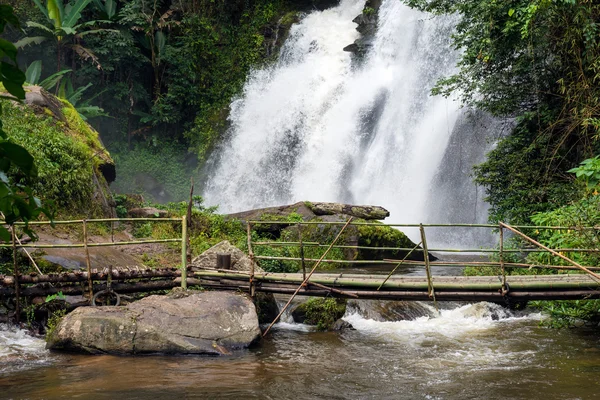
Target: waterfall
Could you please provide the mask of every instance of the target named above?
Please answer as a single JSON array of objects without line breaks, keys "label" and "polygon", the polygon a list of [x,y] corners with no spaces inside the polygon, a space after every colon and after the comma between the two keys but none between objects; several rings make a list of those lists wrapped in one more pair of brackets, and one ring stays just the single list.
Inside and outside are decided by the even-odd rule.
[{"label": "waterfall", "polygon": [[[429,95],[439,77],[450,75],[454,71],[458,54],[452,49],[451,36],[455,21],[450,17],[435,17],[409,8],[398,0],[384,0],[378,15],[378,28],[369,50],[362,61],[353,60],[353,54],[341,50],[360,36],[352,20],[362,11],[364,0],[342,0],[337,7],[308,14],[291,29],[276,64],[251,73],[241,96],[231,104],[228,135],[210,160],[204,195],[208,204],[218,204],[222,213],[303,201],[332,201],[385,206],[391,213],[390,221],[406,223],[427,222],[441,213],[431,213],[431,206],[475,208],[473,204],[460,205],[433,187],[446,180],[442,160],[452,156],[450,142],[457,120],[461,114],[460,104],[455,99]],[[468,173],[450,179],[461,179],[473,187]],[[446,222],[472,222],[471,216],[467,221],[454,220],[451,211]],[[490,145],[485,143],[477,149],[482,156]],[[483,214],[474,218],[486,219],[484,207]],[[434,204],[429,200],[432,196],[438,197]],[[480,202],[480,195],[472,201]]]}]

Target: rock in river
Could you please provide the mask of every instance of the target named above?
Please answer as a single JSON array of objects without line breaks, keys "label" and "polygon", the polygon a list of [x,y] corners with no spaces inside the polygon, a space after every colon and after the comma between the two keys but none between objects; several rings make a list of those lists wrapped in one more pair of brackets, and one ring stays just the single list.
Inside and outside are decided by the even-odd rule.
[{"label": "rock in river", "polygon": [[245,348],[260,338],[260,332],[256,310],[251,300],[245,295],[226,292],[211,291],[177,293],[166,296],[153,295],[123,307],[81,307],[66,316],[48,336],[47,348],[89,353],[138,354],[157,353],[180,354],[197,354],[216,355],[227,354],[234,349]]}]

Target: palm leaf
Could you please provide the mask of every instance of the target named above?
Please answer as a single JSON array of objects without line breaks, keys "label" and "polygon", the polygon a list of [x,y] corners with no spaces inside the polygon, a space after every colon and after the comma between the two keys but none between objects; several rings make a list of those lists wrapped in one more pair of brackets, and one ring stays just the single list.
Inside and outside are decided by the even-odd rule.
[{"label": "palm leaf", "polygon": [[33,0],[36,5],[45,17],[49,19],[48,11],[46,7],[42,4],[40,0]]},{"label": "palm leaf", "polygon": [[33,44],[38,45],[42,43],[48,39],[47,37],[39,36],[35,37],[26,37],[16,42],[15,45],[16,48],[22,48],[26,46],[31,45]]},{"label": "palm leaf", "polygon": [[26,82],[27,82],[34,85],[37,84],[41,75],[42,67],[42,61],[40,60],[36,60],[30,64],[26,71]]},{"label": "palm leaf", "polygon": [[97,65],[98,69],[101,69],[101,66],[96,55],[89,49],[77,44],[74,44],[70,46],[82,59],[87,60],[91,60],[92,63]]},{"label": "palm leaf", "polygon": [[108,32],[121,33],[121,31],[114,29],[96,29],[94,30],[90,30],[78,33],[77,35],[78,37],[82,37],[86,35],[99,33],[104,32]]},{"label": "palm leaf", "polygon": [[35,28],[40,29],[50,34],[50,35],[54,35],[54,34],[53,30],[42,24],[36,22],[30,21],[29,20],[26,24],[27,27]]},{"label": "palm leaf", "polygon": [[73,27],[81,17],[81,13],[87,6],[92,0],[78,0],[75,5],[70,8],[68,15],[64,19],[63,26],[69,27]]},{"label": "palm leaf", "polygon": [[66,69],[53,74],[38,84],[47,90],[50,90],[59,83],[63,76],[71,71],[70,69]]},{"label": "palm leaf", "polygon": [[49,19],[53,20],[55,28],[58,29],[62,27],[63,23],[63,14],[64,12],[63,7],[62,0],[47,0],[47,4],[48,14]]}]

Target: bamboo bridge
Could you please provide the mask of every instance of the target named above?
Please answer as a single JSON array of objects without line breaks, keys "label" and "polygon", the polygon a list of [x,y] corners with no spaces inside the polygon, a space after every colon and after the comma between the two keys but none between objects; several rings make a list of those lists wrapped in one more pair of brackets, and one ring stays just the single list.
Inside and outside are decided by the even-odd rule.
[{"label": "bamboo bridge", "polygon": [[[140,218],[56,221],[55,224],[83,224],[83,243],[51,245],[36,243],[21,243],[13,231],[12,244],[0,244],[13,249],[14,275],[0,275],[0,298],[14,298],[18,310],[21,299],[60,293],[67,295],[85,294],[90,300],[101,291],[124,293],[156,291],[191,285],[211,289],[244,291],[253,296],[258,292],[290,295],[290,303],[295,295],[365,299],[432,301],[487,301],[512,304],[533,300],[584,299],[600,298],[600,267],[582,265],[573,260],[573,255],[581,253],[599,253],[599,249],[571,248],[550,249],[533,239],[523,231],[558,230],[578,230],[596,233],[600,227],[563,227],[494,225],[482,224],[388,224],[360,222],[311,222],[247,221],[247,253],[250,259],[250,270],[240,271],[231,268],[229,256],[220,254],[214,266],[200,268],[191,262],[187,234],[188,224],[185,216],[181,218]],[[90,262],[89,248],[97,246],[122,246],[141,243],[172,243],[180,243],[182,264],[178,267],[152,269],[147,267],[113,267],[100,270],[94,269]],[[89,243],[86,225],[93,223],[126,223],[142,221],[163,222],[181,225],[181,237],[157,240],[140,240],[127,242]],[[58,274],[20,273],[16,255],[19,249],[38,248],[55,247],[81,247],[87,254],[87,268]],[[344,231],[351,225],[358,226],[391,227],[419,230],[421,241],[411,248],[341,245],[337,244]],[[432,228],[455,229],[493,229],[498,235],[498,248],[460,249],[428,249],[425,231]],[[352,249],[402,251],[405,256],[401,259],[390,258],[361,260],[326,258],[334,248],[342,250]],[[252,240],[253,227],[261,225],[284,225],[286,229],[297,229],[298,242]],[[320,226],[337,225],[337,237],[329,244],[302,241],[302,228],[312,223]],[[255,265],[272,261],[296,263],[300,273],[274,273],[255,270]],[[283,246],[295,248],[297,257],[279,257],[267,255],[259,248]],[[559,265],[533,264],[523,260],[523,254],[542,253]],[[490,268],[494,276],[464,276],[460,274],[463,267]],[[444,261],[444,255],[476,253],[482,261]],[[522,248],[505,248],[505,237],[508,233],[520,243]],[[335,272],[323,272],[319,267],[325,264],[345,264]],[[305,257],[306,249],[325,248],[319,258]],[[518,274],[519,269],[543,269],[544,274],[532,275]],[[434,273],[449,267],[459,271],[453,275]],[[509,254],[521,255],[521,260],[517,262],[506,260]],[[347,270],[347,266],[363,267],[361,273]],[[375,273],[369,271],[373,266],[387,270]],[[30,224],[49,224],[49,222],[31,222]],[[420,253],[420,261],[414,258],[415,253]],[[412,274],[406,275],[405,268],[410,268]],[[419,270],[422,275],[414,275],[415,270]]]}]

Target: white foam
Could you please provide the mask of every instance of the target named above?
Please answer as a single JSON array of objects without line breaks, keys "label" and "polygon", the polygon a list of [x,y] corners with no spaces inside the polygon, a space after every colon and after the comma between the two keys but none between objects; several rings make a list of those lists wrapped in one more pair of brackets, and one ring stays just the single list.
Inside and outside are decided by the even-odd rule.
[{"label": "white foam", "polygon": [[364,318],[356,312],[343,318],[357,330],[370,335],[413,343],[420,343],[430,338],[439,338],[456,339],[475,333],[494,329],[503,324],[509,324],[514,321],[531,320],[537,320],[541,319],[541,314],[528,314],[516,315],[498,305],[490,303],[476,303],[462,306],[454,309],[441,311],[438,317],[423,316],[412,320],[381,322]]}]

